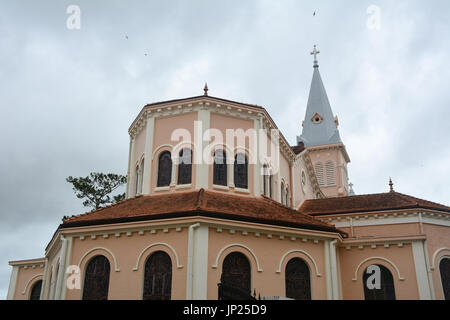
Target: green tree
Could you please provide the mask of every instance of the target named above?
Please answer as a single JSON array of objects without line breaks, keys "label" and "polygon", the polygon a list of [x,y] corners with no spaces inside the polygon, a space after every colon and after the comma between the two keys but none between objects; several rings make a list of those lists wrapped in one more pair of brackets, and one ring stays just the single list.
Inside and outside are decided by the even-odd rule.
[{"label": "green tree", "polygon": [[93,207],[94,209],[98,209],[104,205],[111,204],[125,199],[125,193],[110,197],[110,194],[116,189],[127,182],[127,177],[120,175],[111,173],[107,174],[93,172],[86,177],[73,178],[71,175],[65,180],[72,184],[74,191],[78,199],[86,199],[83,203],[84,206],[89,207]]}]

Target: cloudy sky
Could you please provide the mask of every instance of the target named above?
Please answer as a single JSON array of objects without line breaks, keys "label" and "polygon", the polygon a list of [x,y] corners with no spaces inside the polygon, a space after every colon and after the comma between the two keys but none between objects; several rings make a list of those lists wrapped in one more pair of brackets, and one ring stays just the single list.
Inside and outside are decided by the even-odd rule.
[{"label": "cloudy sky", "polygon": [[[145,103],[200,95],[207,80],[210,95],[264,106],[292,145],[301,131],[312,73],[312,58],[309,54],[314,44],[318,44],[320,70],[334,113],[339,116],[341,136],[350,156],[349,175],[357,194],[387,192],[389,175],[393,178],[396,191],[450,205],[450,89],[450,29],[448,1],[320,1],[274,0],[104,1],[24,1],[2,0],[0,7],[0,299],[6,297],[10,274],[9,260],[43,257],[45,247],[64,216],[86,212],[65,179],[68,175],[85,176],[92,171],[126,174],[128,151],[128,127]],[[66,9],[75,4],[81,9],[81,29],[68,29]]]}]

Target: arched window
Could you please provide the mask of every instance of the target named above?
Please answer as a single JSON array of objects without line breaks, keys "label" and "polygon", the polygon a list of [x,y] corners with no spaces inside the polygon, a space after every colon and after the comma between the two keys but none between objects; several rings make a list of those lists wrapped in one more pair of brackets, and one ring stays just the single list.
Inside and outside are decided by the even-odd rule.
[{"label": "arched window", "polygon": [[273,192],[273,175],[274,174],[270,173],[269,178],[269,197],[272,198]]},{"label": "arched window", "polygon": [[145,266],[144,283],[143,300],[171,300],[172,275],[172,263],[168,254],[162,251],[157,251],[148,258]]},{"label": "arched window", "polygon": [[144,158],[141,162],[139,171],[140,175],[139,184],[139,194],[142,194],[143,187],[144,181],[143,182],[144,178]]},{"label": "arched window", "polygon": [[[365,300],[395,300],[395,290],[394,286],[393,277],[391,273],[387,268],[382,265],[377,265],[380,269],[380,273],[379,277],[380,283],[379,290],[377,287],[370,289],[367,282],[370,276],[378,271],[372,272],[368,272],[368,269],[365,270],[363,276],[363,283]],[[375,276],[374,281],[370,280],[370,284],[376,284],[376,278]]]},{"label": "arched window", "polygon": [[335,173],[334,162],[330,161],[329,160],[326,164],[326,170],[327,184],[328,186],[333,185],[335,185]]},{"label": "arched window", "polygon": [[171,153],[168,151],[164,151],[166,152],[161,153],[159,157],[158,164],[158,174],[157,187],[160,187],[169,186],[171,181],[172,168],[172,164]]},{"label": "arched window", "polygon": [[192,181],[192,154],[191,149],[187,148],[181,150],[179,154],[178,175],[178,184],[181,185],[186,184],[190,184]]},{"label": "arched window", "polygon": [[139,166],[137,166],[135,170],[135,195],[138,195],[139,193],[139,181],[140,177],[139,170]]},{"label": "arched window", "polygon": [[320,163],[316,163],[315,168],[316,175],[319,186],[323,186],[325,185],[324,178],[324,171],[323,164],[319,162]]},{"label": "arched window", "polygon": [[56,271],[54,279],[52,286],[52,300],[55,300],[56,296],[56,290],[57,280],[59,276],[60,270],[60,264],[59,259],[56,267]]},{"label": "arched window", "polygon": [[86,267],[84,283],[83,294],[83,300],[107,300],[108,294],[109,284],[110,268],[110,264],[107,258],[102,255],[98,255],[90,260]]},{"label": "arched window", "polygon": [[222,150],[216,150],[214,154],[214,158],[213,179],[213,184],[218,185],[226,186],[227,184],[227,170],[226,157],[226,153]]},{"label": "arched window", "polygon": [[226,256],[223,262],[222,268],[221,283],[222,285],[236,289],[244,295],[251,295],[251,270],[250,263],[245,255],[241,253],[237,252],[232,252]]},{"label": "arched window", "polygon": [[311,300],[311,288],[310,271],[308,266],[304,260],[299,258],[292,258],[287,264],[285,270],[286,297],[298,300]]},{"label": "arched window", "polygon": [[238,153],[235,157],[234,166],[234,183],[236,188],[248,189],[248,161],[246,156],[242,153]]},{"label": "arched window", "polygon": [[285,186],[283,182],[281,184],[281,203],[284,204],[285,204],[286,197],[285,192]]},{"label": "arched window", "polygon": [[267,167],[265,164],[263,167],[263,194],[267,196],[268,192],[267,191]]},{"label": "arched window", "polygon": [[439,265],[440,272],[442,285],[443,289],[444,295],[445,300],[450,300],[450,260],[449,258],[445,258],[443,259],[442,259]]},{"label": "arched window", "polygon": [[286,192],[286,206],[290,206],[290,199],[289,188],[287,185]]},{"label": "arched window", "polygon": [[42,280],[39,280],[35,282],[31,290],[30,296],[30,300],[40,300],[40,297],[42,285]]}]

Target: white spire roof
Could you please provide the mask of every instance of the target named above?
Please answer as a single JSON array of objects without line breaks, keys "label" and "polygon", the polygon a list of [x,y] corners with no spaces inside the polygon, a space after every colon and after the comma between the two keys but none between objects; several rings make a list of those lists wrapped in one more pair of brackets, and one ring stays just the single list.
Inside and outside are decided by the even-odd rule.
[{"label": "white spire roof", "polygon": [[337,126],[337,122],[335,119],[321,78],[317,61],[317,53],[320,53],[316,49],[311,53],[315,55],[314,65],[314,69],[310,92],[307,107],[305,119],[303,125],[302,135],[296,138],[298,142],[302,141],[306,147],[330,144],[342,142],[339,133]]}]

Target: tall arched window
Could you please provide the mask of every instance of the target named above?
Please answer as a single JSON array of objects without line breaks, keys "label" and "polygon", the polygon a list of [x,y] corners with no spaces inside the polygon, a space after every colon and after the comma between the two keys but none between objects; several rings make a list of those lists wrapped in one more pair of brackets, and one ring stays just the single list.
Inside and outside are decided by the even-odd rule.
[{"label": "tall arched window", "polygon": [[273,194],[273,175],[274,174],[270,173],[269,178],[269,197],[272,198]]},{"label": "tall arched window", "polygon": [[237,252],[232,252],[226,256],[223,262],[222,268],[221,283],[226,286],[234,288],[247,295],[251,295],[251,270],[250,263],[245,255],[241,253]]},{"label": "tall arched window", "polygon": [[172,275],[172,263],[168,254],[162,251],[157,251],[148,258],[145,266],[144,283],[143,300],[171,300]]},{"label": "tall arched window", "polygon": [[268,192],[267,191],[267,180],[266,180],[268,176],[267,175],[267,167],[265,164],[263,167],[263,194],[267,196]]},{"label": "tall arched window", "polygon": [[450,300],[450,260],[449,258],[445,258],[443,259],[442,259],[439,265],[440,272],[442,285],[443,289],[444,295],[445,300]]},{"label": "tall arched window", "polygon": [[285,204],[286,197],[285,192],[285,186],[283,182],[281,184],[281,203],[284,204]]},{"label": "tall arched window", "polygon": [[166,152],[161,153],[158,160],[158,174],[157,187],[160,187],[169,186],[171,181],[172,168],[172,164],[171,153],[168,151],[164,151]]},{"label": "tall arched window", "polygon": [[102,255],[98,255],[91,259],[88,263],[86,267],[84,283],[83,294],[83,300],[107,300],[108,294],[109,284],[110,268],[110,264],[107,258]]},{"label": "tall arched window", "polygon": [[330,185],[334,185],[336,184],[335,179],[335,173],[334,162],[330,161],[328,161],[325,166],[326,168],[327,185],[330,186]]},{"label": "tall arched window", "polygon": [[140,177],[139,170],[139,166],[136,166],[135,171],[135,195],[138,195],[139,193],[139,181]]},{"label": "tall arched window", "polygon": [[324,171],[323,164],[319,162],[320,163],[316,163],[315,168],[316,175],[319,186],[323,186],[325,185],[324,176]]},{"label": "tall arched window", "polygon": [[144,158],[141,162],[139,170],[140,179],[139,180],[139,194],[142,194],[144,181]]},{"label": "tall arched window", "polygon": [[287,264],[285,270],[286,297],[298,300],[311,300],[311,288],[310,271],[308,266],[304,260],[299,258],[292,258]]},{"label": "tall arched window", "polygon": [[226,158],[226,154],[224,150],[216,150],[214,154],[213,180],[213,184],[218,185],[226,186],[227,184],[227,169]]},{"label": "tall arched window", "polygon": [[238,153],[235,157],[234,166],[234,183],[236,188],[248,189],[248,161],[246,156],[242,153]]},{"label": "tall arched window", "polygon": [[30,296],[30,300],[40,300],[41,291],[42,285],[42,280],[39,280],[35,282],[31,290]]},{"label": "tall arched window", "polygon": [[289,190],[289,186],[287,186],[286,191],[286,206],[290,206],[290,197]]},{"label": "tall arched window", "polygon": [[186,184],[190,184],[192,181],[192,154],[191,149],[187,148],[181,150],[179,154],[178,175],[178,184],[181,185]]},{"label": "tall arched window", "polygon": [[374,288],[370,290],[367,281],[370,276],[375,273],[368,272],[368,269],[365,270],[363,276],[363,283],[365,300],[395,300],[395,291],[393,277],[391,273],[387,268],[382,265],[377,265],[380,269],[380,289]]}]

